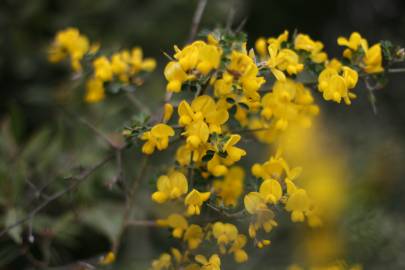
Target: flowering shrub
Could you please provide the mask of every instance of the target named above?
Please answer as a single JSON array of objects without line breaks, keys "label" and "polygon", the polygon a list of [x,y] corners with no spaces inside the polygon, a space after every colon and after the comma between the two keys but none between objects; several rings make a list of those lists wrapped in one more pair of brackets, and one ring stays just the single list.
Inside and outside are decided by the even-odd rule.
[{"label": "flowering shrub", "polygon": [[[331,58],[324,50],[324,45],[305,34],[284,32],[280,36],[256,39],[254,48],[248,48],[245,34],[222,29],[217,29],[183,47],[174,46],[174,51],[164,69],[164,76],[167,80],[166,95],[162,108],[123,130],[127,147],[139,145],[146,161],[150,155],[172,148],[176,149],[172,161],[163,165],[166,171],[157,178],[150,197],[152,203],[158,207],[162,204],[171,204],[175,210],[168,217],[161,217],[152,223],[169,229],[176,242],[172,248],[151,263],[151,270],[174,269],[221,269],[223,258],[230,257],[237,263],[243,263],[250,259],[245,247],[251,243],[260,249],[271,245],[271,232],[277,228],[280,211],[287,212],[292,222],[305,222],[312,227],[322,226],[322,213],[308,192],[298,181],[303,168],[291,164],[283,158],[282,146],[266,160],[258,160],[254,153],[248,153],[241,142],[247,138],[254,139],[265,145],[273,145],[278,138],[298,125],[308,129],[320,110],[313,95],[321,94],[324,100],[349,105],[354,102],[360,81],[364,80],[370,93],[376,88],[382,86],[392,65],[405,59],[404,51],[386,40],[370,46],[367,40],[355,31],[348,37],[338,37],[337,42],[343,49],[343,58]],[[86,91],[82,96],[87,103],[100,102],[106,98],[106,93],[114,94],[123,89],[131,92],[131,87],[140,87],[148,74],[157,66],[153,59],[143,57],[141,49],[124,50],[108,55],[100,53],[100,46],[92,44],[77,29],[69,28],[58,33],[49,51],[49,61],[56,62],[68,59],[74,72],[87,75]],[[102,259],[101,264],[113,263],[117,249],[117,245]],[[244,158],[254,161],[250,167],[241,162]],[[296,265],[289,269],[302,269]]]}]

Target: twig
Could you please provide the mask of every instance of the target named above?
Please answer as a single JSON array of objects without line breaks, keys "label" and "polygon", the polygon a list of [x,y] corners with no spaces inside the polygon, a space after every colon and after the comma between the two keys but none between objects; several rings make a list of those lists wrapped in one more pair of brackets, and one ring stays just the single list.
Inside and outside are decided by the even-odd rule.
[{"label": "twig", "polygon": [[229,11],[226,23],[226,30],[230,31],[231,29],[235,14],[235,10],[234,7],[231,7]]},{"label": "twig", "polygon": [[237,33],[241,32],[247,21],[247,18],[244,18],[236,29],[235,32]]},{"label": "twig", "polygon": [[126,222],[127,227],[128,226],[140,226],[151,227],[158,226],[158,224],[153,220],[130,220]]},{"label": "twig", "polygon": [[403,73],[405,72],[405,68],[390,68],[389,70],[388,68],[388,73]]},{"label": "twig", "polygon": [[31,181],[27,178],[25,178],[26,183],[28,184],[31,189],[33,189],[34,193],[34,197],[36,198],[40,198],[42,197],[43,199],[47,199],[48,197],[48,195],[47,195],[42,192],[43,190],[43,188],[39,188]]},{"label": "twig", "polygon": [[118,145],[115,144],[105,133],[100,130],[94,125],[88,121],[84,118],[74,113],[70,112],[66,110],[63,110],[64,112],[70,116],[75,119],[79,122],[86,126],[91,130],[99,137],[107,143],[111,148],[116,149],[121,149],[122,147]]},{"label": "twig", "polygon": [[197,6],[192,20],[192,23],[189,36],[187,43],[190,43],[195,37],[197,33],[202,17],[203,14],[207,3],[207,0],[198,0]]},{"label": "twig", "polygon": [[143,177],[147,167],[148,163],[148,157],[143,158],[143,162],[140,167],[140,171],[138,175],[134,181],[131,187],[127,192],[126,201],[126,205],[123,216],[121,227],[116,239],[113,244],[112,251],[116,254],[120,245],[123,234],[128,225],[129,220],[133,205],[137,188],[142,177]]},{"label": "twig", "polygon": [[214,205],[210,203],[207,203],[206,205],[213,210],[229,218],[239,218],[244,217],[245,213],[246,213],[245,209],[243,209],[237,212],[231,213],[228,212],[223,209],[219,208]]},{"label": "twig", "polygon": [[127,96],[130,102],[142,112],[148,115],[150,115],[150,109],[146,106],[131,92],[127,92]]},{"label": "twig", "polygon": [[68,187],[62,190],[51,195],[39,205],[34,209],[25,217],[12,224],[8,226],[0,232],[0,238],[10,230],[30,220],[39,212],[47,206],[47,205],[61,197],[68,192],[73,190],[80,184],[89,176],[98,169],[104,165],[113,158],[112,154],[97,164],[87,170],[83,172],[77,176],[71,178],[77,180],[72,182]]}]

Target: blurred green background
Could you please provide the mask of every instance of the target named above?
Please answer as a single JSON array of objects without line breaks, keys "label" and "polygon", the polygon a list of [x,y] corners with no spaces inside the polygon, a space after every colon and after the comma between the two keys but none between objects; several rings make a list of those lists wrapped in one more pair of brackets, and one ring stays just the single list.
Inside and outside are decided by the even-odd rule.
[{"label": "blurred green background", "polygon": [[[186,0],[129,0],[125,1],[103,0],[88,0],[65,1],[57,0],[1,0],[0,5],[0,130],[0,214],[2,225],[10,224],[39,202],[31,183],[38,187],[46,185],[46,192],[50,194],[66,186],[68,180],[64,178],[100,160],[108,151],[105,144],[77,119],[77,115],[84,117],[113,137],[138,112],[124,96],[113,96],[100,104],[86,105],[81,101],[82,89],[71,77],[67,66],[47,63],[46,50],[56,32],[69,26],[77,27],[93,41],[98,41],[107,52],[138,45],[143,48],[145,56],[156,58],[159,66],[135,95],[153,110],[159,103],[164,92],[165,83],[162,71],[167,60],[162,52],[171,53],[174,44],[183,45],[188,35],[196,1]],[[337,226],[345,237],[345,246],[342,258],[351,263],[361,263],[365,269],[405,269],[405,183],[403,178],[405,174],[405,102],[404,75],[392,73],[388,86],[376,92],[378,114],[373,113],[364,85],[357,88],[358,99],[350,106],[325,102],[318,98],[321,110],[324,135],[332,140],[337,140],[347,156],[348,184],[347,195],[349,202]],[[400,0],[346,0],[324,1],[209,0],[201,25],[201,30],[224,26],[232,13],[235,28],[245,19],[244,31],[248,33],[250,47],[257,37],[279,35],[285,28],[293,32],[295,28],[323,42],[329,55],[341,54],[335,39],[341,35],[347,36],[353,31],[358,31],[372,43],[384,39],[400,45],[405,45],[405,2]],[[110,249],[109,238],[113,237],[123,201],[117,186],[110,190],[105,186],[117,173],[113,163],[99,171],[76,192],[67,195],[51,205],[34,219],[33,226],[35,240],[33,244],[28,243],[29,227],[20,227],[0,239],[0,269],[36,269],[35,260],[47,260],[52,267],[71,266],[78,261],[99,256]],[[147,269],[149,262],[170,245],[167,232],[152,228],[134,228],[127,232],[118,260],[117,269]],[[296,226],[289,224],[274,233],[271,248],[255,252],[248,264],[237,269],[284,269],[293,262],[300,263],[300,258],[293,255],[296,238],[292,232]],[[159,167],[144,180],[138,195],[134,216],[144,220],[163,216],[149,201],[151,181],[159,174]],[[129,178],[136,176],[139,157],[136,150],[124,152],[125,175]],[[329,151],[328,155],[340,155],[339,151]]]}]

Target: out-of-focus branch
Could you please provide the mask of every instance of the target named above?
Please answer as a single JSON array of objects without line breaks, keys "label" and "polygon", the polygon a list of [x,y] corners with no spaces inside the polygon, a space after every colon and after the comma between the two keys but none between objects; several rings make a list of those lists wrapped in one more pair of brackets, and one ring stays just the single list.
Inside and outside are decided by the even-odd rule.
[{"label": "out-of-focus branch", "polygon": [[100,162],[76,176],[69,177],[71,180],[75,180],[66,188],[51,195],[39,205],[35,208],[23,218],[12,224],[4,229],[0,233],[0,237],[7,233],[10,230],[32,219],[36,214],[42,210],[51,203],[61,197],[65,194],[73,190],[85,180],[93,173],[112,159],[115,155],[110,155],[104,159]]},{"label": "out-of-focus branch", "polygon": [[236,219],[244,217],[246,214],[246,210],[244,209],[237,212],[232,213],[228,212],[223,209],[219,208],[212,204],[211,203],[207,203],[206,205],[213,210],[226,217],[231,218],[236,218]]},{"label": "out-of-focus branch", "polygon": [[105,142],[113,149],[118,149],[118,150],[123,148],[122,145],[120,145],[111,140],[108,136],[93,124],[91,123],[87,120],[79,115],[76,114],[72,112],[66,111],[68,110],[63,110],[65,113],[80,123],[86,126],[87,127]]},{"label": "out-of-focus branch", "polygon": [[[117,236],[113,244],[112,251],[116,254],[120,245],[122,238],[123,235],[126,229],[129,224],[130,219],[130,215],[132,210],[135,198],[136,192],[140,182],[142,179],[144,175],[147,168],[148,162],[148,157],[144,157],[142,164],[140,165],[140,169],[138,175],[134,180],[131,187],[130,188],[127,192],[126,197],[126,205],[123,216],[122,221],[121,227]],[[133,223],[132,226],[134,225]]]},{"label": "out-of-focus branch", "polygon": [[405,68],[390,68],[389,70],[388,68],[388,73],[403,73],[405,72]]},{"label": "out-of-focus branch", "polygon": [[189,37],[187,42],[190,43],[195,37],[197,33],[202,17],[203,14],[207,3],[207,0],[198,0],[197,6],[195,11],[194,14],[192,21]]},{"label": "out-of-focus branch", "polygon": [[127,92],[127,96],[130,102],[141,111],[146,114],[149,115],[151,113],[149,108],[144,104],[131,92]]},{"label": "out-of-focus branch", "polygon": [[147,227],[151,227],[158,226],[158,224],[153,220],[130,220],[125,224],[128,226],[138,226],[143,227],[143,226]]}]

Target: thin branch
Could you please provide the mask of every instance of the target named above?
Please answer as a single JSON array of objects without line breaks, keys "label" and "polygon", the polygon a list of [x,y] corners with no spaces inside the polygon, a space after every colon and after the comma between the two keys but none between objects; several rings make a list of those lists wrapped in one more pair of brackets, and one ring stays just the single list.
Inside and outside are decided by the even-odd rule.
[{"label": "thin branch", "polygon": [[131,92],[127,92],[127,96],[130,102],[142,112],[148,115],[150,115],[150,109],[146,106]]},{"label": "thin branch", "polygon": [[140,226],[151,227],[158,226],[158,224],[153,220],[130,220],[126,222],[127,227],[128,226]]},{"label": "thin branch", "polygon": [[237,33],[241,32],[247,21],[247,18],[244,18],[240,23],[236,29],[235,32]]},{"label": "thin branch", "polygon": [[207,3],[207,0],[198,0],[197,6],[192,20],[192,23],[188,40],[187,44],[194,40],[195,37],[197,33],[202,17],[203,14]]},{"label": "thin branch", "polygon": [[229,218],[241,218],[245,216],[246,212],[245,208],[237,212],[232,213],[228,212],[223,209],[219,208],[214,205],[210,203],[207,203],[206,205],[213,210]]},{"label": "thin branch", "polygon": [[36,214],[42,210],[52,202],[63,196],[65,194],[73,190],[80,184],[89,176],[98,169],[104,165],[112,159],[114,155],[110,155],[97,164],[87,170],[76,176],[70,178],[77,180],[72,182],[68,187],[51,195],[39,205],[23,218],[12,224],[8,226],[0,232],[0,238],[10,230],[32,219]]},{"label": "thin branch", "polygon": [[79,116],[77,116],[78,121],[79,121],[85,125],[90,129],[97,135],[101,138],[108,144],[113,148],[116,149],[117,147],[111,139],[96,127],[91,123],[84,118]]},{"label": "thin branch", "polygon": [[113,142],[108,136],[94,125],[84,118],[74,113],[70,112],[66,110],[63,110],[64,112],[79,122],[87,127],[92,131],[99,137],[107,143],[111,148],[116,149],[121,149],[122,147]]},{"label": "thin branch", "polygon": [[405,72],[405,68],[390,68],[389,70],[388,68],[388,73],[403,73]]},{"label": "thin branch", "polygon": [[226,24],[226,30],[230,31],[232,26],[235,15],[235,11],[234,7],[231,7],[228,13]]},{"label": "thin branch", "polygon": [[148,163],[148,157],[144,157],[142,164],[140,166],[140,171],[138,175],[134,180],[131,187],[127,192],[126,201],[126,205],[125,210],[123,215],[122,224],[119,232],[113,244],[112,252],[117,253],[119,247],[124,233],[126,228],[127,228],[130,217],[130,216],[135,198],[136,191],[140,182],[142,179],[146,170]]},{"label": "thin branch", "polygon": [[48,195],[47,195],[42,192],[43,190],[42,186],[41,188],[37,187],[34,183],[27,178],[25,178],[26,183],[28,184],[30,188],[34,191],[34,196],[35,198],[39,198],[48,199]]}]

